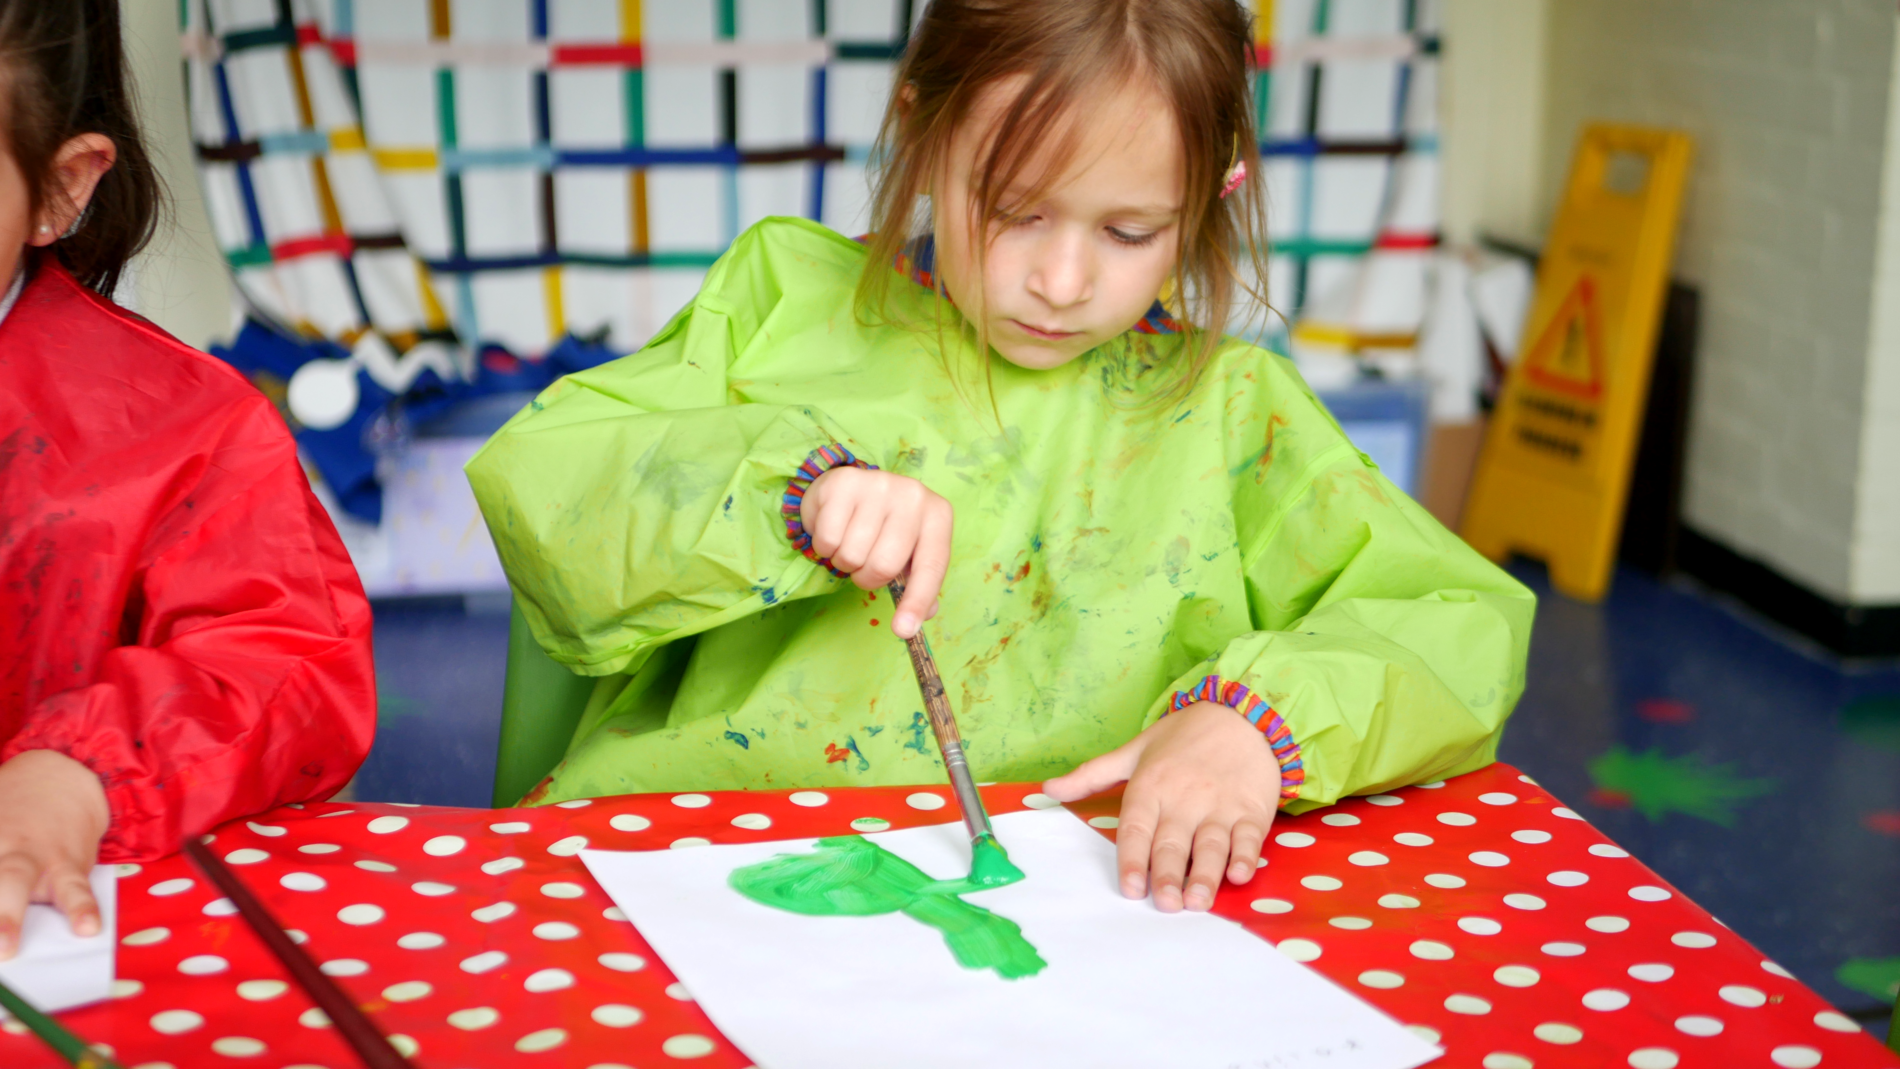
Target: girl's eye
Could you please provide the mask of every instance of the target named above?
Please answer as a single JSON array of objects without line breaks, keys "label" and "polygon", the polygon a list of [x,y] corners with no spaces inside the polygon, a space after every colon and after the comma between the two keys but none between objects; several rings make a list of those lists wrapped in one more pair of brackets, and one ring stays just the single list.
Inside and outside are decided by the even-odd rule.
[{"label": "girl's eye", "polygon": [[1148,245],[1154,241],[1158,235],[1159,231],[1154,231],[1144,234],[1131,234],[1113,227],[1106,228],[1112,239],[1121,244],[1136,247]]}]

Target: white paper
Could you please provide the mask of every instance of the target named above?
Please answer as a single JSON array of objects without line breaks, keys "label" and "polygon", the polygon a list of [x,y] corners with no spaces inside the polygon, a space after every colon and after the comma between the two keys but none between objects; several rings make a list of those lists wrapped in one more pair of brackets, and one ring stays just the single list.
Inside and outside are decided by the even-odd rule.
[{"label": "white paper", "polygon": [[74,935],[65,917],[50,905],[29,905],[23,924],[21,952],[13,959],[0,963],[0,980],[41,1012],[55,1012],[108,998],[114,976],[114,950],[116,943],[116,876],[113,867],[102,865],[93,867],[89,880],[100,909],[102,925],[100,934],[85,939]]},{"label": "white paper", "polygon": [[[1064,809],[1003,814],[993,824],[1027,880],[965,899],[1016,922],[1049,965],[1035,976],[1011,981],[958,965],[937,930],[901,914],[866,917],[808,917],[761,906],[728,887],[733,869],[813,847],[811,839],[632,853],[582,851],[587,867],[723,1032],[762,1069],[842,1069],[887,1066],[1002,1069],[1168,1065],[1173,1069],[1411,1069],[1442,1053],[1365,1003],[1231,922],[1202,913],[1165,914],[1117,893],[1113,846]],[[969,868],[968,842],[959,823],[867,836],[936,878],[960,878]]]}]

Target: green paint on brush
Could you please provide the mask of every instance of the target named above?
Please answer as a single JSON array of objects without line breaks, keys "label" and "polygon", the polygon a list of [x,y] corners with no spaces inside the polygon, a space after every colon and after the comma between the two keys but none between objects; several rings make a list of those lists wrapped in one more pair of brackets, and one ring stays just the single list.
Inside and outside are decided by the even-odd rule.
[{"label": "green paint on brush", "polygon": [[[1038,974],[1047,965],[1014,922],[961,900],[958,895],[982,889],[971,880],[933,881],[908,861],[859,836],[820,838],[813,853],[780,856],[732,871],[727,882],[735,890],[762,905],[808,916],[869,916],[900,912],[939,930],[959,964],[967,969],[991,969],[1007,980]],[[1011,883],[1023,875],[1003,857],[1001,861],[1014,875],[1003,880]]]},{"label": "green paint on brush", "polygon": [[968,882],[979,888],[990,888],[1003,886],[1021,881],[1025,874],[1009,860],[1007,854],[993,834],[985,833],[972,842],[972,865]]}]

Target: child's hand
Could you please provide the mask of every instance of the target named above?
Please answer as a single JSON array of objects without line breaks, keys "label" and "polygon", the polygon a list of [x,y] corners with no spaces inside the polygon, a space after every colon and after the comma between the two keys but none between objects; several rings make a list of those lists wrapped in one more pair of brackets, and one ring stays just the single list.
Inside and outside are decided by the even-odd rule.
[{"label": "child's hand", "polygon": [[905,640],[917,633],[921,623],[937,614],[937,597],[948,567],[953,520],[951,504],[916,480],[886,472],[839,466],[820,474],[807,489],[800,507],[802,522],[812,537],[812,549],[863,589],[875,591],[906,574],[906,593],[892,620],[892,632]]},{"label": "child's hand", "polygon": [[87,879],[100,841],[109,824],[109,810],[101,781],[83,764],[52,750],[31,750],[0,764],[0,961],[14,957],[19,949],[20,928],[28,902],[52,903],[66,916],[77,936],[97,935],[101,926],[100,912]]},{"label": "child's hand", "polygon": [[1139,898],[1151,888],[1156,907],[1165,912],[1210,909],[1224,869],[1229,881],[1241,884],[1252,877],[1280,800],[1280,766],[1264,736],[1230,707],[1199,701],[1158,721],[1122,746],[1044,784],[1043,792],[1061,802],[1078,800],[1126,781],[1117,835],[1121,889],[1126,897]]}]

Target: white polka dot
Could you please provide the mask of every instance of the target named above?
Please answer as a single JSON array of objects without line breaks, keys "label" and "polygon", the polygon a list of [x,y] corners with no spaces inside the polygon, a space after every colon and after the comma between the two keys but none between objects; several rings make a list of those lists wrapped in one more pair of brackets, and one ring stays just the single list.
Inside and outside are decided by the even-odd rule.
[{"label": "white polka dot", "polygon": [[1405,981],[1403,975],[1392,971],[1375,969],[1362,972],[1358,977],[1358,982],[1365,986],[1385,990],[1394,989],[1403,985]]},{"label": "white polka dot", "polygon": [[1785,1045],[1774,1048],[1770,1053],[1770,1058],[1775,1064],[1783,1069],[1811,1069],[1821,1063],[1822,1055],[1817,1049],[1803,1045]]},{"label": "white polka dot", "polygon": [[344,808],[346,809],[335,810],[326,812],[319,815],[319,819],[326,818],[338,817],[355,813],[354,809]]},{"label": "white polka dot", "polygon": [[1445,781],[1440,780],[1417,784],[1415,786],[1421,789],[1439,789],[1445,787]]},{"label": "white polka dot", "polygon": [[1859,1032],[1863,1029],[1858,1023],[1842,1014],[1829,1010],[1824,1010],[1816,1014],[1813,1019],[1815,1024],[1820,1027],[1831,1031],[1847,1033]]},{"label": "white polka dot", "polygon": [[1700,1015],[1686,1015],[1676,1019],[1674,1023],[1676,1029],[1688,1035],[1700,1037],[1711,1037],[1720,1034],[1724,1029],[1724,1023],[1717,1018]]},{"label": "white polka dot", "polygon": [[1260,898],[1252,901],[1251,907],[1254,911],[1266,914],[1283,914],[1291,911],[1294,907],[1290,902],[1276,898]]},{"label": "white polka dot", "polygon": [[523,1053],[538,1053],[558,1048],[566,1042],[569,1034],[562,1028],[548,1028],[535,1031],[523,1036],[515,1042],[514,1049]]},{"label": "white polka dot", "polygon": [[1534,1064],[1532,1060],[1522,1055],[1508,1052],[1493,1052],[1485,1055],[1481,1063],[1483,1069],[1534,1069]]},{"label": "white polka dot", "polygon": [[505,835],[525,833],[531,830],[531,824],[527,822],[516,821],[494,823],[488,826],[493,833]]},{"label": "white polka dot", "polygon": [[431,881],[419,881],[411,885],[411,890],[415,893],[429,897],[438,897],[448,895],[457,889],[452,885]]},{"label": "white polka dot", "polygon": [[555,803],[555,807],[566,809],[574,809],[583,808],[589,806],[594,803],[592,799],[574,799]]},{"label": "white polka dot", "polygon": [[442,947],[446,942],[446,938],[439,934],[425,931],[405,934],[397,940],[397,945],[402,948],[413,950],[427,950]]},{"label": "white polka dot", "polygon": [[1494,980],[1502,985],[1515,988],[1526,988],[1536,985],[1541,979],[1541,973],[1533,967],[1522,965],[1504,965],[1495,970],[1493,974]]},{"label": "white polka dot", "polygon": [[180,877],[153,884],[148,890],[149,894],[161,897],[170,896],[186,891],[194,885],[194,879]]},{"label": "white polka dot", "polygon": [[1586,952],[1586,946],[1573,942],[1559,941],[1544,944],[1540,949],[1547,955],[1559,957],[1572,957],[1579,956]]},{"label": "white polka dot", "polygon": [[1452,874],[1432,873],[1422,877],[1428,885],[1443,889],[1453,889],[1465,887],[1467,881],[1461,877]]},{"label": "white polka dot", "polygon": [[1479,796],[1478,800],[1486,805],[1499,806],[1509,805],[1518,801],[1518,795],[1505,792],[1487,792]]},{"label": "white polka dot", "polygon": [[1583,820],[1582,816],[1573,810],[1567,807],[1554,807],[1551,812],[1556,816],[1564,819],[1575,820]]},{"label": "white polka dot", "polygon": [[680,1059],[702,1057],[712,1053],[716,1048],[715,1042],[704,1036],[690,1033],[671,1036],[662,1043],[662,1051],[669,1057]]},{"label": "white polka dot", "polygon": [[686,793],[673,796],[671,801],[675,806],[692,809],[708,807],[713,800],[707,795],[696,793]]},{"label": "white polka dot", "polygon": [[189,956],[179,962],[177,968],[179,972],[188,975],[213,975],[227,971],[230,963],[221,956],[205,954]]},{"label": "white polka dot", "polygon": [[382,907],[372,904],[360,903],[347,906],[338,911],[337,918],[343,923],[354,926],[363,926],[378,923],[385,918],[386,912]]},{"label": "white polka dot", "polygon": [[579,928],[571,923],[556,921],[538,923],[532,930],[535,937],[550,941],[558,941],[576,938],[581,934]]},{"label": "white polka dot", "polygon": [[1583,1006],[1592,1010],[1605,1012],[1619,1010],[1630,1004],[1630,995],[1617,989],[1599,988],[1586,993],[1581,1000]]},{"label": "white polka dot", "polygon": [[1409,1032],[1428,1043],[1436,1045],[1441,1042],[1442,1036],[1438,1031],[1428,1026],[1417,1024],[1407,1024],[1402,1026]]},{"label": "white polka dot", "polygon": [[1301,885],[1311,890],[1322,891],[1331,891],[1340,889],[1343,885],[1342,881],[1334,877],[1323,875],[1307,875],[1300,880]]},{"label": "white polka dot", "polygon": [[1111,830],[1119,828],[1119,818],[1115,816],[1099,816],[1090,818],[1087,822],[1092,827],[1105,830]]},{"label": "white polka dot", "polygon": [[1548,874],[1546,880],[1554,886],[1567,887],[1581,886],[1589,881],[1589,876],[1582,872],[1571,870],[1561,870]]},{"label": "white polka dot", "polygon": [[1444,1006],[1448,1011],[1464,1015],[1482,1015],[1490,1012],[1493,1006],[1489,1001],[1480,997],[1466,994],[1453,994],[1444,999]]},{"label": "white polka dot", "polygon": [[163,927],[154,927],[137,931],[122,937],[120,941],[123,945],[132,946],[144,946],[158,944],[168,939],[171,934],[170,929]]},{"label": "white polka dot", "polygon": [[628,919],[624,911],[617,906],[610,906],[602,911],[603,918],[615,922],[626,922]]},{"label": "white polka dot", "polygon": [[1586,927],[1601,933],[1612,934],[1623,932],[1630,927],[1630,923],[1626,918],[1611,915],[1589,917],[1585,922]]},{"label": "white polka dot", "polygon": [[1627,851],[1608,843],[1600,843],[1589,846],[1588,852],[1596,856],[1614,858],[1626,858],[1630,856]]},{"label": "white polka dot", "polygon": [[1557,1022],[1547,1022],[1540,1024],[1533,1029],[1533,1035],[1540,1040],[1557,1045],[1568,1045],[1578,1043],[1583,1036],[1582,1030],[1573,1025]]},{"label": "white polka dot", "polygon": [[1395,806],[1404,804],[1404,799],[1396,796],[1382,794],[1380,795],[1367,796],[1365,800],[1370,804],[1384,807]]},{"label": "white polka dot", "polygon": [[236,992],[240,998],[250,1001],[267,1001],[282,996],[288,989],[288,985],[285,981],[270,979],[244,981],[236,985]]},{"label": "white polka dot", "polygon": [[545,968],[530,974],[523,982],[524,989],[533,993],[541,993],[564,989],[573,986],[575,979],[572,973],[560,968]]},{"label": "white polka dot", "polygon": [[730,822],[735,827],[748,830],[762,830],[772,827],[772,820],[768,815],[761,813],[746,813],[733,818]]},{"label": "white polka dot", "polygon": [[1671,942],[1680,947],[1695,949],[1704,949],[1716,945],[1716,939],[1712,936],[1705,933],[1692,931],[1680,931],[1671,936]]},{"label": "white polka dot", "polygon": [[1516,893],[1505,895],[1503,899],[1504,904],[1515,909],[1531,911],[1544,909],[1547,904],[1545,900],[1535,895]]},{"label": "white polka dot", "polygon": [[280,877],[279,884],[289,890],[304,892],[313,892],[322,890],[327,887],[327,882],[321,877],[313,873],[303,872],[293,872]]},{"label": "white polka dot", "polygon": [[619,952],[612,952],[599,955],[597,959],[602,966],[618,972],[634,972],[643,969],[647,961],[642,957],[635,954]]},{"label": "white polka dot", "polygon": [[1761,963],[1761,969],[1770,973],[1784,978],[1793,979],[1793,974],[1777,963],[1770,960],[1763,960]]},{"label": "white polka dot", "polygon": [[1671,1049],[1659,1047],[1648,1047],[1635,1050],[1628,1057],[1627,1062],[1631,1069],[1674,1069],[1679,1063],[1679,1056]]},{"label": "white polka dot", "polygon": [[455,1028],[466,1031],[474,1031],[492,1026],[500,1020],[500,1013],[492,1007],[475,1007],[452,1012],[447,1017],[447,1022]]},{"label": "white polka dot", "polygon": [[1386,855],[1373,851],[1356,851],[1346,859],[1353,865],[1365,867],[1379,866],[1388,864],[1390,859]]},{"label": "white polka dot", "polygon": [[829,800],[828,796],[821,791],[795,791],[787,799],[793,804],[805,807],[816,807],[825,805]]},{"label": "white polka dot", "polygon": [[417,980],[398,983],[385,988],[381,993],[383,998],[391,1002],[404,1002],[415,1001],[428,996],[434,991],[432,985],[424,981]]},{"label": "white polka dot", "polygon": [[1401,845],[1412,847],[1421,847],[1433,845],[1434,840],[1431,836],[1414,832],[1403,832],[1393,835],[1393,840]]},{"label": "white polka dot", "polygon": [[1304,848],[1312,845],[1317,841],[1314,837],[1306,833],[1300,832],[1285,832],[1275,836],[1274,842],[1281,846],[1289,848]]},{"label": "white polka dot", "polygon": [[441,835],[429,839],[423,845],[423,851],[427,854],[440,857],[449,856],[459,853],[466,847],[467,841],[463,837],[454,835]]},{"label": "white polka dot", "polygon": [[210,1045],[214,1052],[230,1057],[251,1057],[264,1053],[267,1049],[266,1043],[251,1037],[230,1036],[217,1038]]},{"label": "white polka dot", "polygon": [[1372,927],[1373,922],[1366,918],[1354,916],[1339,916],[1328,919],[1331,926],[1347,930],[1363,930]]},{"label": "white polka dot", "polygon": [[261,849],[245,848],[228,852],[223,859],[228,863],[234,865],[245,865],[254,864],[266,860],[270,857],[269,853]]},{"label": "white polka dot", "polygon": [[1549,832],[1535,829],[1523,829],[1512,833],[1511,838],[1518,842],[1528,844],[1540,844],[1550,842],[1553,836]]},{"label": "white polka dot", "polygon": [[128,878],[142,871],[142,866],[136,863],[122,863],[114,866],[115,874],[120,878]]},{"label": "white polka dot", "polygon": [[397,866],[382,861],[372,860],[360,860],[354,862],[354,866],[362,870],[383,873],[392,873],[397,871]]},{"label": "white polka dot", "polygon": [[1639,885],[1629,889],[1628,894],[1632,899],[1645,902],[1657,902],[1666,900],[1672,897],[1672,893],[1664,888],[1651,885]]},{"label": "white polka dot", "polygon": [[321,971],[327,975],[344,977],[361,975],[369,971],[369,964],[359,959],[342,958],[322,962],[319,967]]},{"label": "white polka dot", "polygon": [[1322,823],[1331,826],[1354,826],[1362,823],[1359,817],[1346,813],[1329,813],[1320,818]]},{"label": "white polka dot", "polygon": [[881,818],[875,817],[861,817],[853,820],[850,825],[853,830],[863,833],[871,833],[885,831],[891,826],[889,822]]},{"label": "white polka dot", "polygon": [[1410,945],[1409,950],[1412,955],[1424,960],[1450,960],[1454,955],[1453,948],[1444,943],[1431,940],[1419,940]]},{"label": "white polka dot", "polygon": [[913,808],[928,811],[942,808],[946,804],[943,796],[930,792],[916,792],[906,797],[906,804]]},{"label": "white polka dot", "polygon": [[294,929],[284,929],[285,934],[293,943],[301,946],[308,942],[308,938],[307,934],[300,930]]},{"label": "white polka dot", "polygon": [[1382,896],[1377,900],[1377,904],[1387,909],[1403,909],[1418,908],[1421,904],[1419,899],[1406,895],[1394,893],[1389,893]]},{"label": "white polka dot", "polygon": [[1469,934],[1481,936],[1492,936],[1501,932],[1503,925],[1491,918],[1473,916],[1460,918],[1457,922],[1459,928]]},{"label": "white polka dot", "polygon": [[1451,826],[1470,826],[1476,824],[1476,818],[1463,812],[1450,811],[1437,814],[1436,819],[1441,823]]},{"label": "white polka dot", "polygon": [[694,836],[689,836],[673,840],[668,847],[675,849],[685,849],[712,845],[711,840],[707,838]]},{"label": "white polka dot", "polygon": [[1294,938],[1283,940],[1277,944],[1277,949],[1288,958],[1297,962],[1309,962],[1321,957],[1322,949],[1318,943],[1306,939]]},{"label": "white polka dot", "polygon": [[651,827],[651,820],[641,815],[628,813],[614,815],[609,821],[609,826],[615,830],[632,833],[646,830]]},{"label": "white polka dot", "polygon": [[691,993],[683,983],[677,981],[666,986],[665,992],[669,997],[679,1001],[692,1001],[693,997]]},{"label": "white polka dot", "polygon": [[1665,981],[1673,977],[1675,971],[1673,967],[1664,963],[1639,963],[1628,968],[1627,973],[1633,978],[1644,982],[1655,983]]},{"label": "white polka dot", "polygon": [[238,913],[238,906],[228,898],[221,897],[208,903],[200,909],[202,914],[209,916],[229,916]]},{"label": "white polka dot", "polygon": [[541,893],[545,896],[562,899],[572,899],[582,897],[586,890],[579,884],[566,881],[556,881],[543,884],[540,889]]},{"label": "white polka dot", "polygon": [[1508,865],[1511,859],[1506,855],[1493,851],[1476,851],[1467,856],[1472,863],[1485,867],[1502,867]]},{"label": "white polka dot", "polygon": [[412,1057],[420,1050],[419,1045],[413,1037],[400,1033],[394,1033],[387,1036],[389,1044],[405,1057]]},{"label": "white polka dot", "polygon": [[1027,795],[1024,799],[1024,805],[1031,809],[1041,810],[1058,807],[1062,803],[1043,793],[1038,792]]},{"label": "white polka dot", "polygon": [[576,856],[581,850],[588,848],[588,840],[585,836],[575,835],[560,839],[548,846],[547,852],[552,855],[566,857]]},{"label": "white polka dot", "polygon": [[465,972],[477,975],[490,971],[506,963],[508,959],[507,953],[497,950],[490,950],[469,957],[459,962],[459,968]]},{"label": "white polka dot", "polygon": [[247,821],[246,826],[257,835],[268,837],[279,837],[287,834],[287,829],[280,826],[268,825]]},{"label": "white polka dot", "polygon": [[312,843],[299,846],[297,851],[311,855],[325,855],[340,852],[341,846],[337,844],[323,843]]},{"label": "white polka dot", "polygon": [[506,918],[516,912],[518,908],[512,903],[503,901],[473,910],[470,914],[474,919],[484,923],[489,923]]},{"label": "white polka dot", "polygon": [[110,997],[117,1000],[133,997],[143,992],[145,986],[141,981],[121,978],[112,980],[109,991]]},{"label": "white polka dot", "polygon": [[324,1011],[316,1007],[312,1007],[303,1011],[298,1017],[298,1021],[302,1026],[312,1029],[322,1029],[332,1027],[332,1022]]},{"label": "white polka dot", "polygon": [[590,1015],[595,1022],[607,1027],[618,1028],[630,1027],[640,1022],[645,1015],[638,1008],[623,1004],[604,1004],[594,1008]]},{"label": "white polka dot", "polygon": [[166,1035],[177,1035],[197,1029],[204,1024],[204,1017],[190,1010],[177,1009],[160,1012],[151,1017],[149,1023],[153,1030]]},{"label": "white polka dot", "polygon": [[491,875],[499,875],[525,867],[526,862],[518,857],[504,857],[485,863],[480,866],[482,872]]},{"label": "white polka dot", "polygon": [[1735,984],[1722,986],[1717,993],[1723,1000],[1737,1006],[1745,1008],[1758,1008],[1767,1003],[1767,996],[1760,990],[1751,986]]},{"label": "white polka dot", "polygon": [[373,834],[383,835],[400,831],[410,823],[409,818],[398,816],[380,816],[369,821],[366,826],[366,830]]}]

